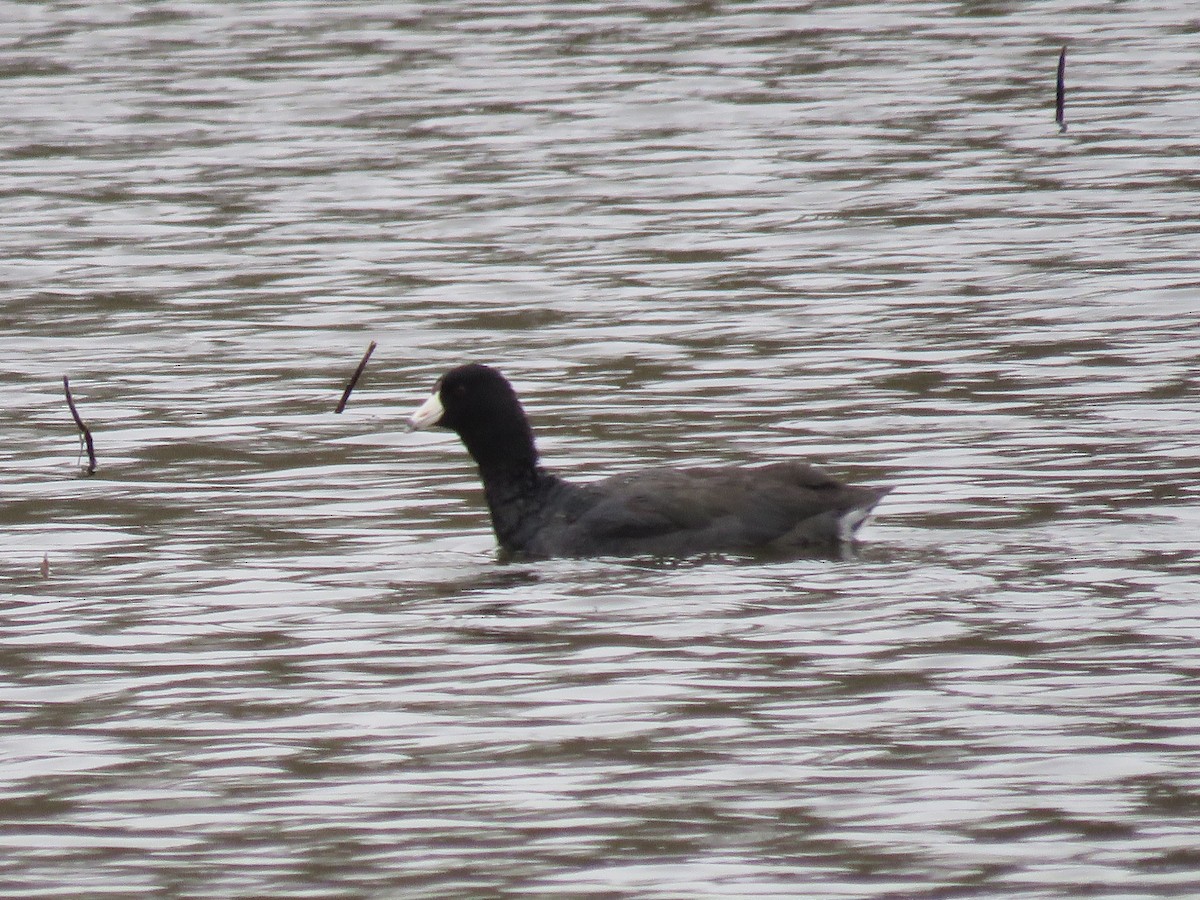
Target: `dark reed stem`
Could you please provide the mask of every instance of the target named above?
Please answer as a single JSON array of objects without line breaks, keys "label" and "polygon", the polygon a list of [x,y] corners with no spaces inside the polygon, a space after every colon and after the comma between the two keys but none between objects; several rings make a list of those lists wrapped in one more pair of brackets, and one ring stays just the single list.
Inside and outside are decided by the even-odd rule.
[{"label": "dark reed stem", "polygon": [[89,462],[87,470],[88,475],[94,474],[97,464],[92,434],[87,426],[83,421],[77,409],[72,396],[68,377],[63,375],[63,384],[67,403],[72,416],[84,439],[86,446]]},{"label": "dark reed stem", "polygon": [[1067,48],[1065,44],[1060,52],[1057,69],[1056,92],[1056,120],[1061,132],[1065,132],[1067,128],[1065,121],[1064,109],[1065,105],[1065,69]]},{"label": "dark reed stem", "polygon": [[351,393],[358,382],[371,356],[377,345],[372,339],[359,364],[345,388],[340,400],[335,410],[335,413],[342,413],[347,403]]}]

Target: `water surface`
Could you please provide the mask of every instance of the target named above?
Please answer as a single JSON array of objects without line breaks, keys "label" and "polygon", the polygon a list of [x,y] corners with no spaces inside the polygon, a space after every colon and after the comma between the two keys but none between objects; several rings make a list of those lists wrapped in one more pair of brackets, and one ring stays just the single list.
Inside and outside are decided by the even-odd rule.
[{"label": "water surface", "polygon": [[[1194,826],[1199,805],[1198,327],[1196,22],[1175,3],[360,3],[4,4],[0,353],[5,390],[0,516],[0,881],[7,896],[576,896],[715,897],[1180,896],[1200,878]],[[578,479],[644,466],[807,458],[850,480],[897,485],[847,560],[498,563],[470,461],[450,435],[402,433],[402,420],[445,368],[469,358],[501,365],[527,400],[547,463]],[[95,434],[100,468],[85,478],[60,387],[65,373]],[[1053,68],[1068,44],[1067,132],[1053,124]],[[380,345],[345,414],[331,412],[369,340]]]}]

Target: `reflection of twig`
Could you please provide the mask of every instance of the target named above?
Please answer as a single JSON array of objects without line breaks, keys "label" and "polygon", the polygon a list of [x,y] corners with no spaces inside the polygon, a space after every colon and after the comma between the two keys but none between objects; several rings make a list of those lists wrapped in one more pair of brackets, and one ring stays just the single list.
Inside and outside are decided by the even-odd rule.
[{"label": "reflection of twig", "polygon": [[92,434],[81,418],[74,403],[70,388],[68,376],[63,375],[63,384],[67,403],[73,418],[85,441],[89,460],[87,474],[94,474],[96,467],[96,458]]},{"label": "reflection of twig", "polygon": [[353,375],[347,385],[335,410],[336,413],[342,413],[348,401],[350,395],[360,378],[371,356],[377,345],[375,341],[372,340]]},{"label": "reflection of twig", "polygon": [[1064,44],[1061,50],[1058,62],[1056,89],[1056,120],[1061,131],[1066,131],[1067,127],[1065,121],[1064,109],[1065,101],[1065,69],[1067,48]]}]

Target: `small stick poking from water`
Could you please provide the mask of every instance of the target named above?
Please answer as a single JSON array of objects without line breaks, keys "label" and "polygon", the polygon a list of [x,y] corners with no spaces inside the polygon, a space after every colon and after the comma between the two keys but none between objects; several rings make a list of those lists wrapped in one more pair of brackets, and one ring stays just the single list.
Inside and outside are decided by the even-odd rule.
[{"label": "small stick poking from water", "polygon": [[347,385],[335,410],[335,413],[342,413],[347,404],[350,395],[360,378],[371,356],[377,345],[373,339],[369,345],[359,364]]},{"label": "small stick poking from water", "polygon": [[1065,44],[1060,51],[1057,69],[1056,94],[1056,120],[1061,132],[1065,132],[1067,128],[1064,112],[1065,100],[1065,71],[1067,47]]},{"label": "small stick poking from water", "polygon": [[88,476],[94,474],[96,469],[96,459],[92,434],[79,415],[71,393],[68,376],[63,375],[63,383],[67,404],[74,420],[81,433],[86,445],[89,461],[87,472]]}]

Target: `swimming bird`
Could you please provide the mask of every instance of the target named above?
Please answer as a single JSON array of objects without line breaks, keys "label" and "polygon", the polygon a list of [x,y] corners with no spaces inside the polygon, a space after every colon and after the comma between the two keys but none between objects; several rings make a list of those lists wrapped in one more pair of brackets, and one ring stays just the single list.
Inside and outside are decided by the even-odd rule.
[{"label": "swimming bird", "polygon": [[744,466],[646,469],[587,483],[571,483],[541,466],[530,423],[510,382],[495,368],[469,363],[448,371],[437,382],[432,395],[408,419],[410,431],[438,426],[456,432],[478,466],[495,535],[505,556],[524,558],[620,556],[684,557],[707,554],[790,554],[834,549],[849,541],[890,487],[847,486],[808,464],[793,461]]}]

